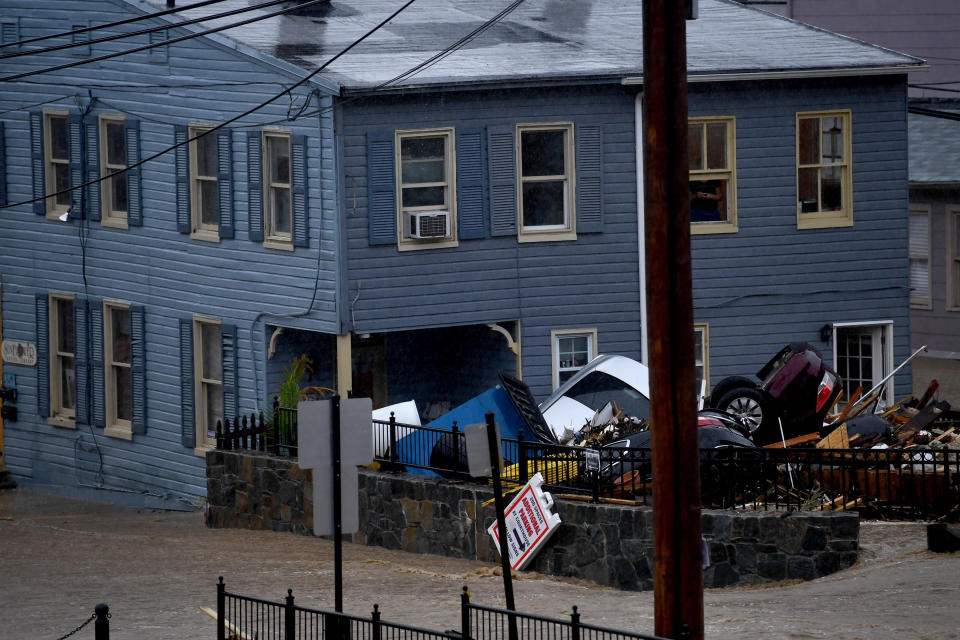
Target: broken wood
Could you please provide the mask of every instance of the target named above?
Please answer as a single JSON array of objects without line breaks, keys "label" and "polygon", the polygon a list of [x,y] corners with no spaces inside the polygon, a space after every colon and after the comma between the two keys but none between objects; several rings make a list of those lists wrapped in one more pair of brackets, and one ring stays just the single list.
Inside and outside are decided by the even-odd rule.
[{"label": "broken wood", "polygon": [[850,446],[846,423],[843,423],[826,437],[818,442],[815,446],[820,449],[848,449]]},{"label": "broken wood", "polygon": [[860,385],[849,399],[841,413],[833,420],[831,424],[841,424],[847,418],[850,411],[860,398],[862,394],[862,387]]},{"label": "broken wood", "polygon": [[784,442],[777,442],[766,445],[764,445],[764,448],[776,449],[793,447],[817,441],[821,439],[819,432],[815,432],[788,439]]},{"label": "broken wood", "polygon": [[956,427],[951,427],[944,432],[932,440],[931,439],[931,444],[935,442],[941,442],[945,437],[949,436],[954,433]]},{"label": "broken wood", "polygon": [[915,406],[918,410],[924,408],[931,399],[938,389],[940,383],[935,379],[933,379],[928,386],[928,388]]}]

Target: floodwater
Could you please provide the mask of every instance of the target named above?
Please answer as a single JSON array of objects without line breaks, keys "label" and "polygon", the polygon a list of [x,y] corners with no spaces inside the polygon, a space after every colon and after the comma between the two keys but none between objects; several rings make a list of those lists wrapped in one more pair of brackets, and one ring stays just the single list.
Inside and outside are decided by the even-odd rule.
[{"label": "floodwater", "polygon": [[[152,512],[65,499],[21,490],[0,493],[0,640],[59,638],[88,618],[99,601],[111,606],[111,640],[176,640],[215,637],[215,624],[199,607],[215,607],[216,577],[223,575],[229,591],[279,601],[290,588],[300,606],[333,609],[333,544],[330,540],[270,532],[206,529],[198,513]],[[706,637],[718,639],[830,638],[857,639],[960,639],[960,554],[934,554],[926,551],[925,526],[911,523],[864,523],[861,529],[861,561],[852,568],[815,581],[762,587],[707,590],[705,594]],[[378,603],[384,619],[438,630],[459,629],[459,597],[464,584],[475,603],[503,607],[503,583],[496,565],[344,544],[344,610],[366,617]],[[514,575],[517,610],[562,618],[577,604],[583,622],[653,634],[653,593],[624,591],[525,572]],[[82,639],[94,637],[90,626],[73,637]]]}]

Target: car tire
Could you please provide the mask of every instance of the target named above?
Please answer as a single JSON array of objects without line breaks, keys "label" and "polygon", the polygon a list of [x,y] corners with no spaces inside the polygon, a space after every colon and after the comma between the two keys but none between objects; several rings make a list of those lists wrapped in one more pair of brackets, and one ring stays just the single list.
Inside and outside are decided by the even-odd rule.
[{"label": "car tire", "polygon": [[755,441],[758,434],[767,431],[767,427],[774,421],[773,411],[769,401],[763,392],[753,387],[740,387],[728,391],[718,400],[717,407],[738,417],[750,431]]},{"label": "car tire", "polygon": [[752,388],[756,387],[758,383],[756,380],[742,376],[728,376],[715,384],[711,393],[708,397],[705,406],[713,408],[721,408],[719,402],[729,391],[741,388]]}]

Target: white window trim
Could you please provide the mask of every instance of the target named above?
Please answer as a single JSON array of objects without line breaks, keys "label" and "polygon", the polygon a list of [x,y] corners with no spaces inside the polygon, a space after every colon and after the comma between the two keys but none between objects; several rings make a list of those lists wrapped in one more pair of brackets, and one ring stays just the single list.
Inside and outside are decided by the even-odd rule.
[{"label": "white window trim", "polygon": [[[67,110],[45,109],[43,113],[42,125],[43,129],[43,140],[44,184],[45,194],[54,194],[58,191],[56,185],[56,174],[53,169],[56,164],[66,164],[69,173],[69,123],[67,127],[67,159],[53,159],[52,154],[52,137],[50,123],[51,117],[61,117],[66,120],[69,114]],[[57,204],[55,196],[45,198],[46,218],[55,219],[70,209],[70,204]]]},{"label": "white window trim", "polygon": [[[125,180],[126,173],[121,173],[119,178],[107,178],[108,172],[112,169],[126,169],[126,158],[123,165],[109,165],[108,160],[108,151],[107,128],[108,123],[123,123],[125,119],[124,115],[108,114],[102,114],[98,117],[99,155],[99,169],[102,180],[100,188],[101,212],[101,222],[103,226],[122,229],[128,229],[128,210],[115,210],[111,209],[112,197],[112,180],[117,179]],[[126,135],[123,132],[124,153],[126,157]]]},{"label": "white window trim", "polygon": [[[894,355],[893,348],[894,337],[893,332],[894,320],[879,320],[877,321],[866,321],[838,322],[832,323],[833,333],[832,337],[833,353],[833,367],[839,376],[837,342],[837,328],[879,328],[884,334],[884,346],[881,378],[893,371],[893,359]],[[880,398],[889,406],[893,405],[896,397],[894,386],[895,379],[891,377],[886,386],[886,394]],[[849,396],[854,393],[856,389],[846,389],[845,393]],[[867,393],[870,389],[862,389],[863,394]]]},{"label": "white window trim", "polygon": [[[797,112],[795,120],[795,182],[794,199],[796,207],[797,229],[833,228],[853,226],[854,222],[852,191],[853,184],[852,114],[851,109]],[[799,173],[801,166],[800,160],[799,125],[801,119],[814,117],[821,118],[830,117],[839,117],[843,119],[844,125],[843,139],[844,157],[842,177],[842,205],[840,211],[828,211],[801,213],[799,197]],[[827,165],[819,163],[814,165],[803,165],[803,167],[822,167]]]},{"label": "white window trim", "polygon": [[130,310],[130,303],[113,300],[103,300],[103,307],[104,386],[105,424],[104,435],[132,441],[132,420],[121,420],[117,418],[117,397],[115,379],[113,375],[114,366],[132,368],[132,348],[131,350],[131,363],[115,363],[113,357],[113,319],[111,311],[115,309]]},{"label": "white window trim", "polygon": [[586,336],[589,338],[588,343],[588,353],[587,362],[590,362],[598,354],[598,333],[597,328],[572,328],[568,329],[552,330],[550,338],[551,352],[551,364],[552,390],[556,391],[559,386],[559,363],[558,342],[560,337],[579,336]]},{"label": "white window trim", "polygon": [[[455,129],[451,127],[414,130],[399,130],[395,133],[394,156],[397,213],[397,235],[398,251],[404,251],[458,247],[458,232],[456,198],[456,158]],[[429,137],[438,137],[445,136],[445,172],[447,179],[443,185],[446,189],[447,208],[433,206],[411,207],[403,207],[402,198],[402,170],[401,143],[404,138]],[[429,211],[445,211],[449,211],[450,221],[450,235],[444,238],[428,239],[404,238],[403,216],[406,212]],[[441,183],[431,184],[428,186],[439,186]]]},{"label": "white window trim", "polygon": [[[688,125],[706,125],[712,123],[725,123],[727,127],[726,147],[727,151],[727,169],[722,171],[706,169],[689,171],[689,180],[700,179],[706,180],[715,179],[727,180],[727,194],[728,220],[717,222],[691,222],[691,235],[726,233],[738,233],[736,177],[736,120],[734,116],[689,117]],[[703,144],[703,158],[707,158],[705,134]]]},{"label": "white window trim", "polygon": [[[199,156],[197,141],[193,139],[199,134],[212,129],[213,125],[198,123],[189,123],[188,128],[189,150],[189,178],[191,226],[191,238],[196,240],[219,243],[220,239],[219,232],[219,225],[202,225],[202,193],[198,184],[202,181],[211,181],[216,185],[218,181],[218,176],[200,176],[198,170],[198,160]],[[218,153],[215,134],[207,134],[214,137],[214,149]]]},{"label": "white window trim", "polygon": [[[518,242],[535,242],[576,240],[576,178],[574,124],[570,122],[551,122],[547,123],[518,123],[515,128],[515,159]],[[541,181],[551,180],[558,181],[562,180],[566,183],[565,196],[565,215],[566,221],[564,225],[531,227],[525,230],[523,223],[523,184],[525,180],[522,174],[522,133],[526,131],[555,131],[562,130],[566,133],[565,158],[565,174],[561,176],[541,176],[531,177],[530,180]]]},{"label": "white window trim", "polygon": [[[60,329],[59,320],[59,302],[68,302],[76,304],[75,295],[59,293],[49,293],[48,298],[48,336],[49,352],[48,356],[49,368],[49,411],[48,424],[58,427],[76,429],[76,409],[63,409],[61,401],[59,336]],[[73,357],[74,361],[74,370],[76,373],[76,352],[74,347]],[[74,403],[76,407],[76,381],[74,381]],[[78,328],[74,326],[75,333]]]},{"label": "white window trim", "polygon": [[[694,323],[694,333],[699,332],[703,334],[703,338],[702,342],[703,346],[702,358],[703,362],[705,389],[705,393],[709,395],[711,387],[710,385],[709,364],[709,323]],[[699,399],[702,389],[698,388],[695,391]]]},{"label": "white window trim", "polygon": [[[294,251],[293,240],[293,166],[291,132],[284,130],[267,128],[262,131],[261,147],[262,151],[263,207],[264,241],[263,247],[289,251]],[[288,147],[290,182],[286,183],[276,183],[277,188],[286,188],[289,192],[288,200],[290,204],[289,216],[291,223],[291,230],[289,235],[271,235],[273,216],[271,190],[275,186],[270,179],[270,161],[268,140],[272,138],[284,138]]]},{"label": "white window trim", "polygon": [[[206,379],[202,378],[203,339],[202,330],[202,325],[215,325],[222,328],[222,321],[218,318],[203,316],[194,316],[192,325],[193,333],[193,362],[195,426],[196,447],[194,451],[195,455],[204,456],[206,452],[214,448],[216,443],[207,436],[208,428],[206,421],[207,411],[204,384],[219,384],[222,390],[223,380],[222,361],[221,363],[220,380]],[[221,349],[221,344],[217,344],[217,348]]]},{"label": "white window trim", "polygon": [[927,296],[924,298],[915,297],[911,289],[910,296],[909,294],[911,308],[932,310],[932,223],[931,208],[929,204],[911,204],[909,208],[909,217],[924,215],[927,219],[927,224],[926,255],[915,255],[911,253],[909,247],[910,241],[908,229],[908,262],[917,259],[925,259],[927,264]]},{"label": "white window trim", "polygon": [[947,253],[946,257],[947,269],[946,283],[947,287],[945,299],[947,311],[955,312],[960,311],[960,240],[958,236],[960,232],[960,205],[946,205],[946,220],[948,236],[945,248]]}]

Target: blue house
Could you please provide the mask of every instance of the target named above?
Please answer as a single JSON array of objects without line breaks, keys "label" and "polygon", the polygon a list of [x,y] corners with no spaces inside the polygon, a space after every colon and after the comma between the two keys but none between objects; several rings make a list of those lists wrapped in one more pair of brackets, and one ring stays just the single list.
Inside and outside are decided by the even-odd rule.
[{"label": "blue house", "polygon": [[[4,208],[0,214],[3,339],[37,354],[5,361],[3,373],[19,390],[19,418],[3,425],[3,451],[8,469],[19,481],[136,503],[188,507],[204,495],[204,455],[217,419],[266,408],[292,359],[306,354],[311,369],[303,384],[373,397],[375,406],[416,398],[425,417],[432,417],[494,385],[499,371],[522,378],[540,399],[600,352],[645,359],[642,162],[639,141],[643,92],[640,6],[632,0],[532,0],[499,14],[508,2],[419,0],[323,70],[319,69],[398,8],[386,0],[291,3],[253,10],[241,0],[167,12],[165,2],[90,0],[65,13],[63,2],[2,0],[0,65]],[[787,341],[823,341],[825,354],[853,388],[887,372],[909,352],[905,74],[923,61],[721,0],[700,0],[700,19],[688,23],[693,251],[698,373],[705,381],[755,371]],[[910,391],[907,370],[895,379],[890,399]],[[252,17],[258,20],[231,29],[209,32]],[[108,24],[151,14],[135,24]]]}]

